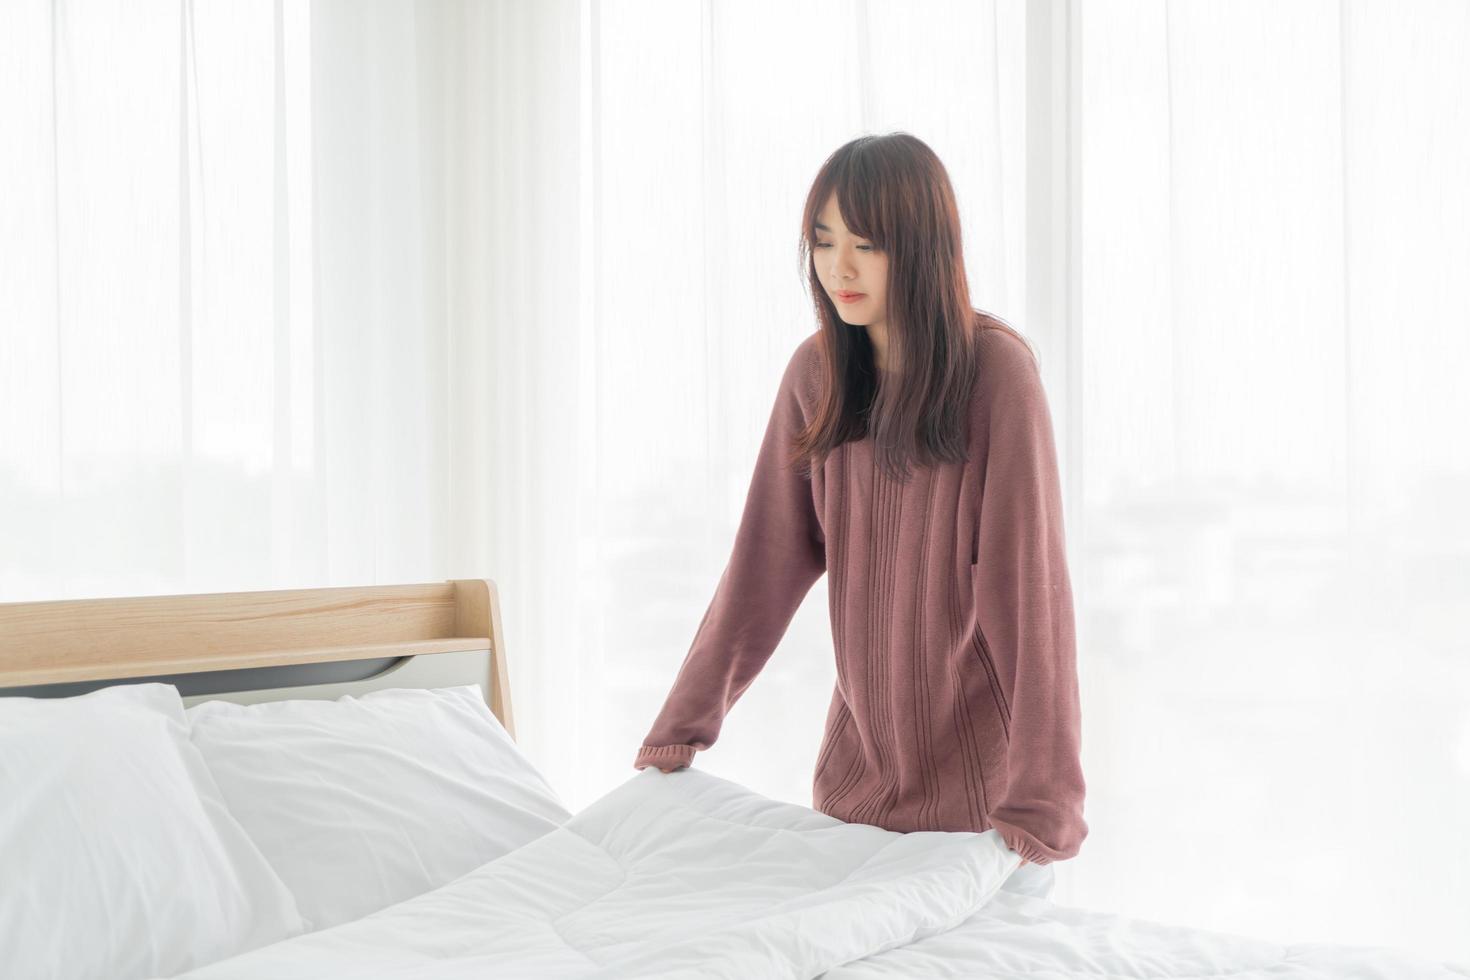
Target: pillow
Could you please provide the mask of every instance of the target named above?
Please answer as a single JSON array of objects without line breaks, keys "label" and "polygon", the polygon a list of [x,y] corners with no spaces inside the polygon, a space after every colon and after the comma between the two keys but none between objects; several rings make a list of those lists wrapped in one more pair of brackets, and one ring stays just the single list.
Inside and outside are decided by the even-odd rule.
[{"label": "pillow", "polygon": [[125,980],[174,974],[305,932],[292,896],[227,809],[199,753],[190,741],[183,703],[175,687],[160,683],[124,683],[70,698],[0,697],[0,977]]},{"label": "pillow", "polygon": [[203,701],[187,709],[193,741],[208,763],[231,810],[294,895],[309,930],[323,929],[432,890],[556,828],[571,815],[492,713],[478,684],[434,689],[388,689],[330,700],[299,699],[244,705],[218,700]]}]

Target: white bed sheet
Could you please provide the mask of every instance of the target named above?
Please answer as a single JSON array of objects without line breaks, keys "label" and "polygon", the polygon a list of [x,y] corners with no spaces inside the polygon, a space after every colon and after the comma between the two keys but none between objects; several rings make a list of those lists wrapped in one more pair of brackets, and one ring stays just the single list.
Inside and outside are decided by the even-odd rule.
[{"label": "white bed sheet", "polygon": [[1470,969],[1387,948],[1306,943],[1286,944],[1060,905],[1050,899],[1001,891],[955,929],[823,972],[822,980],[871,980],[875,978],[934,978],[983,977],[989,980],[1144,980],[1183,980],[1466,980]]}]

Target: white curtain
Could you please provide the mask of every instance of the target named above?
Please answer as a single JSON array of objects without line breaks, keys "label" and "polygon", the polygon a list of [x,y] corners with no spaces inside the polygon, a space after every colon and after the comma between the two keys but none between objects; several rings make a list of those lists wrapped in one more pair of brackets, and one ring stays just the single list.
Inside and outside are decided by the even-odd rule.
[{"label": "white curtain", "polygon": [[[1378,942],[1463,960],[1470,952],[1470,717],[1463,618],[1470,594],[1469,397],[1452,384],[1470,371],[1470,148],[1462,3],[997,3],[297,0],[257,3],[20,1],[0,14],[0,601],[494,577],[501,587],[519,742],[574,809],[620,783],[682,660],[728,555],[772,393],[789,350],[814,327],[795,254],[801,198],[823,157],[859,132],[910,131],[935,147],[957,185],[976,304],[1012,320],[1036,342],[1058,426],[1078,616],[1090,837],[1078,859],[1058,865],[1058,901],[1286,941]],[[695,764],[771,796],[805,804],[834,670],[824,579],[812,591],[775,656]]]},{"label": "white curtain", "polygon": [[1087,3],[1080,30],[1081,285],[1071,463],[1078,478],[1071,542],[1083,599],[1080,640],[1092,859],[1074,878],[1076,901],[1279,939],[1391,944],[1464,960],[1470,947],[1470,771],[1470,514],[1470,180],[1470,5],[1449,2],[1135,3]]},{"label": "white curtain", "polygon": [[419,136],[415,59],[410,4],[376,5],[370,18],[352,17],[349,4],[317,6],[325,30],[313,32],[313,8],[301,3],[59,2],[7,2],[0,38],[5,151],[0,158],[0,338],[0,504],[4,515],[0,594],[11,600],[425,580],[441,577],[448,548],[445,323],[441,282],[442,240],[428,225],[438,150]]}]

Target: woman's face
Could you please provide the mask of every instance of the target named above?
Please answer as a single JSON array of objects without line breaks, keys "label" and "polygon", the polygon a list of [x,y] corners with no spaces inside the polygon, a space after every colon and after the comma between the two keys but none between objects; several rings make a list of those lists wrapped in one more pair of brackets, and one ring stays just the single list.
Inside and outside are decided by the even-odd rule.
[{"label": "woman's face", "polygon": [[[818,214],[812,258],[816,274],[843,321],[849,324],[882,330],[884,326],[888,257],[868,240],[850,235],[841,219],[834,191]],[[843,295],[849,293],[862,294],[855,297]]]}]

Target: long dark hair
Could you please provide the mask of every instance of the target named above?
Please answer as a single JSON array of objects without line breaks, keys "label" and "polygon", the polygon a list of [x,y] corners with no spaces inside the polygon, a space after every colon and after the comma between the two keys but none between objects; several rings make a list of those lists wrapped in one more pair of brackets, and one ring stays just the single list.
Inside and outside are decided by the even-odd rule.
[{"label": "long dark hair", "polygon": [[[965,460],[968,410],[978,362],[980,331],[999,328],[1025,339],[999,318],[972,308],[962,254],[961,232],[955,195],[946,168],[928,145],[905,131],[864,136],[844,144],[827,158],[813,181],[805,203],[799,251],[822,334],[822,391],[815,416],[795,441],[792,462],[817,467],[839,445],[872,434],[876,459],[887,474],[906,481],[910,465]],[[815,268],[812,256],[819,211],[835,189],[842,221],[852,233],[873,243],[889,258],[885,321],[892,380],[880,382],[867,332],[842,321]]]}]

